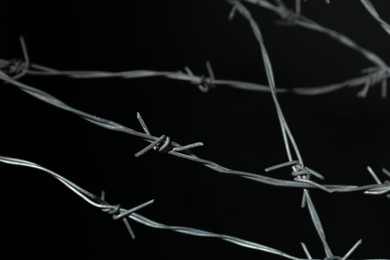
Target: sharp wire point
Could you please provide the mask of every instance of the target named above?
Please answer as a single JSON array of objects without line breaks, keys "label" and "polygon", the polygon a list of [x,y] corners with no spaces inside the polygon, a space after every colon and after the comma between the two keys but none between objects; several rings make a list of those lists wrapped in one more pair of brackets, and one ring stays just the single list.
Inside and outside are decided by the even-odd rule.
[{"label": "sharp wire point", "polygon": [[237,5],[233,5],[233,6],[229,14],[228,18],[231,22],[234,18],[235,14],[237,10]]},{"label": "sharp wire point", "polygon": [[326,179],[325,178],[323,175],[312,169],[307,167],[304,168],[307,169],[310,173],[311,174],[322,180]]},{"label": "sharp wire point", "polygon": [[295,10],[297,15],[300,15],[301,11],[301,0],[295,0],[295,5],[296,3]]},{"label": "sharp wire point", "polygon": [[312,257],[310,253],[305,244],[306,243],[301,242],[301,245],[304,251],[306,256],[308,259],[312,259]]},{"label": "sharp wire point", "polygon": [[357,241],[354,245],[346,254],[341,260],[347,260],[349,257],[357,248],[359,246],[362,244],[362,239],[361,239]]},{"label": "sharp wire point", "polygon": [[209,82],[207,82],[205,83],[209,85],[209,86],[214,88],[215,86],[214,82],[215,80],[215,75],[212,67],[210,62],[208,61],[206,62],[206,66],[209,76]]},{"label": "sharp wire point", "polygon": [[382,167],[382,171],[386,176],[390,177],[390,173],[387,169],[383,168]]},{"label": "sharp wire point", "polygon": [[370,166],[367,166],[367,169],[370,174],[373,178],[377,184],[382,184],[382,183],[378,177],[375,173]]},{"label": "sharp wire point", "polygon": [[307,203],[305,194],[303,192],[301,202],[301,208],[305,208]]},{"label": "sharp wire point", "polygon": [[23,54],[25,62],[25,66],[27,70],[28,66],[29,68],[30,62],[27,46],[25,40],[23,36],[19,36],[21,37],[19,38],[22,49]]},{"label": "sharp wire point", "polygon": [[128,231],[132,239],[136,239],[134,238],[136,237],[134,232],[131,227],[127,219],[125,218],[122,219],[126,227],[126,228]]},{"label": "sharp wire point", "polygon": [[293,160],[294,161],[290,161],[282,163],[272,166],[269,167],[265,169],[265,172],[268,172],[276,170],[284,167],[293,166],[299,163],[299,161]]},{"label": "sharp wire point", "polygon": [[184,66],[186,67],[184,68],[187,74],[191,76],[194,76],[193,72],[191,70],[188,66]]},{"label": "sharp wire point", "polygon": [[151,135],[151,134],[148,128],[141,115],[138,111],[137,113],[137,118],[142,127],[144,131],[147,135]]},{"label": "sharp wire point", "polygon": [[125,211],[117,215],[114,215],[113,218],[115,220],[127,217],[128,216],[134,212],[135,212],[147,206],[152,204],[154,202],[154,198],[153,200],[148,201],[140,205]]}]

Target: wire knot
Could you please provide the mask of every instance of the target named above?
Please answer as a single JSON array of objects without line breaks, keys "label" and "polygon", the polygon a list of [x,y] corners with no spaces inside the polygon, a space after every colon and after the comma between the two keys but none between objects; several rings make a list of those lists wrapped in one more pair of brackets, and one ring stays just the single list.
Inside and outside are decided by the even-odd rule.
[{"label": "wire knot", "polygon": [[21,78],[22,77],[26,74],[28,69],[30,66],[30,61],[27,49],[26,44],[23,37],[20,37],[20,42],[24,58],[24,60],[14,59],[8,61],[6,60],[0,60],[0,71],[9,76],[15,79]]},{"label": "wire knot", "polygon": [[291,10],[284,5],[280,5],[278,14],[279,13],[281,20],[276,22],[281,25],[294,26],[301,16],[300,11],[295,12],[292,10]]},{"label": "wire knot", "polygon": [[196,147],[203,146],[203,142],[198,142],[190,144],[183,146],[180,145],[172,142],[169,136],[163,135],[158,138],[155,137],[151,135],[149,130],[141,116],[140,113],[137,113],[137,118],[139,121],[145,133],[146,134],[147,134],[149,138],[145,138],[146,141],[150,142],[150,144],[135,154],[135,157],[139,157],[147,152],[152,149],[161,153],[176,152],[188,151],[188,150]]},{"label": "wire knot", "polygon": [[153,203],[154,201],[155,200],[151,200],[132,208],[128,210],[122,208],[121,204],[114,205],[110,205],[106,202],[105,201],[105,194],[106,193],[102,192],[102,196],[100,200],[104,203],[107,207],[102,208],[102,211],[112,215],[113,220],[117,220],[121,219],[124,223],[129,233],[133,240],[135,237],[135,235],[127,219],[131,214]]},{"label": "wire knot", "polygon": [[214,85],[215,77],[214,72],[209,61],[208,62],[207,60],[206,65],[207,72],[209,76],[207,76],[203,75],[199,77],[194,75],[190,68],[186,66],[184,69],[185,69],[185,73],[192,77],[193,77],[193,79],[192,83],[196,85],[198,85],[198,89],[202,91],[204,93],[208,92],[211,88],[215,88],[215,83]]},{"label": "wire knot", "polygon": [[207,78],[206,76],[202,75],[200,81],[199,86],[198,84],[198,89],[202,91],[204,93],[208,92],[210,89],[215,87],[215,86],[212,81],[211,78]]},{"label": "wire knot", "polygon": [[290,174],[295,177],[295,180],[304,178],[305,179],[310,179],[311,175],[315,176],[320,179],[324,179],[324,176],[317,172],[304,165],[301,162],[294,160],[282,163],[266,168],[265,171],[268,172],[276,170],[282,168],[286,167],[291,166],[293,170]]},{"label": "wire knot", "polygon": [[293,166],[292,176],[297,177],[301,177],[305,179],[310,179],[311,176],[314,176],[318,178],[323,180],[324,179],[323,175],[322,175],[315,171],[299,163]]},{"label": "wire knot", "polygon": [[114,207],[110,209],[104,209],[101,211],[106,212],[114,217],[116,214],[120,213],[121,205],[122,204],[116,204],[118,205],[114,205]]},{"label": "wire knot", "polygon": [[6,60],[1,60],[0,63],[0,71],[7,75],[11,77],[14,77],[23,73],[27,68],[27,67],[26,63],[21,60],[15,59],[13,59],[8,61]]}]

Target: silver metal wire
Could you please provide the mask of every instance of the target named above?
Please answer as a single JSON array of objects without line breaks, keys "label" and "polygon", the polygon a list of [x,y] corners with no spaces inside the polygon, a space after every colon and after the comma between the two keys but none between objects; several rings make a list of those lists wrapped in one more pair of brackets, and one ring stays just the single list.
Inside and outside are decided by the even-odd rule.
[{"label": "silver metal wire", "polygon": [[121,219],[126,220],[125,224],[131,235],[134,239],[133,231],[127,221],[128,218],[140,224],[157,229],[170,230],[176,232],[194,236],[214,238],[222,240],[243,247],[276,255],[289,259],[296,260],[302,260],[305,258],[296,257],[274,248],[257,243],[224,234],[220,234],[193,228],[187,227],[166,225],[152,220],[136,213],[135,212],[153,203],[154,199],[128,210],[124,208],[119,204],[115,205],[111,205],[105,200],[105,196],[99,197],[89,192],[62,176],[42,166],[32,162],[15,158],[0,156],[0,162],[7,164],[32,168],[45,172],[62,183],[73,192],[89,204],[102,210],[102,211],[112,215],[114,220]]},{"label": "silver metal wire", "polygon": [[[269,10],[277,14],[291,26],[297,26],[321,33],[322,33],[334,39],[344,45],[358,52],[369,61],[376,65],[375,71],[370,72],[363,76],[347,80],[343,82],[323,86],[303,88],[294,88],[291,90],[295,93],[305,95],[317,95],[332,92],[346,87],[371,86],[375,83],[370,80],[374,77],[380,75],[380,82],[382,82],[382,97],[385,97],[386,80],[390,75],[390,68],[378,55],[367,49],[359,45],[354,41],[348,37],[334,30],[325,27],[302,15],[302,12],[298,12],[287,8],[285,4],[281,1],[275,2],[268,0],[243,0],[243,1],[260,6],[261,7]],[[388,25],[379,16],[370,2],[368,1],[360,0],[374,18],[381,21],[381,25],[388,29]],[[357,93],[359,97],[365,97],[366,95],[367,87],[365,87],[362,92]]]},{"label": "silver metal wire", "polygon": [[[290,187],[303,189],[302,205],[307,207],[314,226],[322,243],[327,260],[334,259],[347,260],[363,241],[359,240],[343,257],[335,256],[332,251],[326,238],[324,229],[308,189],[316,189],[328,192],[361,192],[365,194],[376,195],[385,194],[390,199],[390,180],[382,182],[371,167],[367,168],[376,183],[362,186],[350,185],[338,185],[320,184],[310,179],[313,176],[323,180],[323,175],[305,166],[297,144],[289,127],[278,99],[277,93],[284,93],[287,89],[277,89],[270,58],[262,34],[258,25],[247,8],[238,0],[229,0],[233,6],[229,18],[232,19],[236,13],[240,13],[248,21],[260,48],[261,56],[264,63],[268,86],[244,82],[216,79],[210,63],[206,63],[207,72],[209,76],[195,76],[187,66],[185,72],[160,72],[144,70],[140,71],[112,72],[90,71],[61,71],[35,64],[31,64],[23,37],[21,42],[24,61],[12,61],[0,60],[0,78],[5,82],[46,103],[79,116],[87,121],[104,128],[139,137],[150,143],[134,155],[138,157],[152,150],[173,155],[182,158],[200,163],[216,172],[235,175],[265,184],[283,187]],[[105,78],[118,77],[127,78],[164,77],[177,80],[184,80],[196,85],[202,92],[206,92],[218,85],[224,85],[240,89],[270,92],[277,112],[288,161],[266,168],[266,172],[274,171],[286,167],[291,167],[293,180],[285,180],[248,172],[229,169],[212,161],[201,158],[194,154],[189,150],[204,145],[200,142],[192,143],[184,146],[172,141],[170,137],[165,135],[158,137],[152,135],[141,115],[137,112],[137,117],[144,132],[139,132],[115,122],[81,111],[66,104],[52,95],[16,80],[28,74],[33,75],[56,76],[66,76],[74,78]],[[387,89],[387,79],[390,75],[390,69],[384,61],[374,53],[360,46],[349,38],[342,34],[318,24],[302,15],[301,0],[295,0],[295,11],[288,9],[282,0],[272,2],[268,0],[241,0],[263,7],[276,13],[289,24],[299,26],[328,35],[341,43],[358,52],[376,66],[365,70],[366,75],[340,83],[314,88],[294,88],[294,92],[300,94],[322,94],[346,87],[365,86],[357,95],[362,98],[366,97],[370,88],[381,83],[382,90],[381,95],[385,98]],[[130,209],[122,208],[121,204],[113,205],[106,202],[104,192],[100,198],[85,190],[62,176],[34,163],[9,157],[0,156],[0,161],[4,163],[33,168],[43,171],[49,174],[91,205],[111,215],[114,220],[122,219],[131,236],[135,237],[133,230],[129,223],[128,219],[153,228],[169,230],[195,236],[217,238],[244,247],[280,256],[289,259],[306,259],[293,256],[273,248],[231,236],[187,227],[165,225],[151,220],[135,212],[153,203],[154,199]],[[386,32],[390,33],[390,27],[379,15],[369,0],[360,0],[368,11],[380,24]],[[305,244],[301,244],[307,259],[313,259]],[[390,173],[383,168],[384,175],[390,178]]]},{"label": "silver metal wire", "polygon": [[380,17],[379,13],[376,10],[374,6],[371,2],[370,0],[360,0],[363,5],[367,10],[371,16],[375,19],[388,34],[390,34],[390,25]]},{"label": "silver metal wire", "polygon": [[[292,144],[299,163],[293,166],[293,175],[297,176],[293,180],[312,184],[319,188],[328,192],[333,192],[326,187],[311,181],[309,176],[313,175],[319,178],[323,179],[322,175],[304,166],[301,156],[292,134],[289,129],[277,97],[272,68],[267,50],[259,27],[246,7],[238,0],[229,1],[235,6],[235,10],[248,20],[251,26],[253,32],[259,44],[261,51],[267,77],[275,107],[280,121],[287,152],[289,161],[293,161],[288,143],[289,140]],[[302,204],[304,206],[307,204],[312,221],[323,245],[324,250],[326,255],[326,259],[338,259],[339,257],[334,255],[331,250],[326,238],[322,223],[321,222],[308,190],[304,188]],[[359,240],[358,243],[353,246],[342,259],[343,260],[348,258],[360,244],[362,240]],[[360,48],[347,38],[343,39],[344,43],[353,49]],[[287,166],[290,163],[284,163],[267,169],[275,169]],[[370,172],[378,184],[381,185],[380,181],[372,170],[368,168]],[[302,243],[306,256],[311,258],[310,254],[305,245]],[[377,62],[381,65],[375,56],[373,62]],[[369,53],[368,58],[372,58],[371,52]],[[321,27],[323,31],[326,31]],[[342,37],[339,34],[338,37]]]},{"label": "silver metal wire", "polygon": [[[38,89],[16,80],[0,71],[0,79],[6,82],[10,85],[17,87],[24,92],[46,103],[79,116],[89,122],[101,127],[109,130],[131,135],[141,138],[148,142],[153,142],[160,138],[153,135],[138,131],[113,121],[99,117],[72,107],[66,104],[57,98],[48,93]],[[169,141],[173,148],[165,152],[165,153],[202,164],[206,167],[220,173],[234,175],[265,184],[282,187],[300,188],[319,189],[318,185],[314,185],[313,183],[304,183],[301,181],[294,181],[275,178],[251,172],[231,169],[210,160],[204,159],[187,150],[175,151],[174,148],[187,147],[173,141]],[[344,185],[322,184],[322,186],[333,192],[355,192],[376,191],[380,190],[387,193],[390,184],[386,182],[380,185],[376,184],[370,184],[361,186],[355,185]],[[199,141],[193,144],[200,144]],[[193,145],[196,147],[200,145]]]}]

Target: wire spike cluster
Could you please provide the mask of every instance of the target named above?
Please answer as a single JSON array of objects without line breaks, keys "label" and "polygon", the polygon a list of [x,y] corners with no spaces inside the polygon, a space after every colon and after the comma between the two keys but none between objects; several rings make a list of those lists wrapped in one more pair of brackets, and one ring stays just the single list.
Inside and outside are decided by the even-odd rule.
[{"label": "wire spike cluster", "polygon": [[117,220],[121,219],[124,223],[132,239],[135,239],[135,235],[133,230],[130,225],[127,219],[128,216],[133,213],[147,206],[152,204],[154,201],[154,199],[151,200],[146,202],[128,210],[121,210],[121,205],[117,204],[114,209],[102,209],[103,212],[106,212],[112,215],[113,220]]},{"label": "wire spike cluster", "polygon": [[[139,157],[147,152],[152,149],[162,153],[165,153],[170,151],[177,152],[188,151],[193,148],[199,147],[205,145],[201,142],[198,142],[182,146],[179,146],[175,147],[175,146],[171,144],[171,140],[169,136],[163,135],[153,141],[147,146],[140,151],[135,154],[135,157]],[[152,136],[149,130],[140,113],[138,111],[137,113],[137,118],[146,135],[151,136]],[[146,140],[149,141],[151,140]]]},{"label": "wire spike cluster", "polygon": [[[216,81],[213,69],[209,61],[206,61],[206,68],[209,75],[209,78],[204,75],[203,75],[199,77],[195,80],[191,82],[192,84],[197,85],[199,90],[204,93],[208,92],[211,88],[215,88],[215,81]],[[195,78],[198,76],[195,76],[191,69],[187,66],[184,68],[185,72],[178,71],[191,77]]]}]

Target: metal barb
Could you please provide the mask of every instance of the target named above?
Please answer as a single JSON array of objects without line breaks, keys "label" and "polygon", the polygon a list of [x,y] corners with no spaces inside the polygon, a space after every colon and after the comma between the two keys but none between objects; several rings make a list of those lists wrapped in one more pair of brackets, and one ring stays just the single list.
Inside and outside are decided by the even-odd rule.
[{"label": "metal barb", "polygon": [[149,205],[153,204],[154,200],[155,199],[152,199],[140,205],[116,215],[113,215],[113,219],[116,220],[123,218],[128,216],[134,212],[135,212]]},{"label": "metal barb", "polygon": [[138,111],[137,113],[137,118],[142,127],[144,131],[147,135],[151,135],[151,134],[148,128],[141,115]]},{"label": "metal barb", "polygon": [[295,11],[299,16],[301,12],[301,0],[295,0]]},{"label": "metal barb", "polygon": [[122,219],[126,227],[126,228],[128,231],[132,239],[135,239],[136,235],[135,237],[135,234],[128,221],[126,218],[124,218]]},{"label": "metal barb", "polygon": [[310,253],[305,244],[306,243],[301,242],[301,245],[304,251],[306,256],[307,256],[308,259],[312,259],[312,257]]},{"label": "metal barb", "polygon": [[377,184],[382,184],[382,183],[378,177],[375,173],[370,166],[367,166],[367,169],[370,174],[373,178]]},{"label": "metal barb", "polygon": [[268,172],[276,170],[282,168],[290,166],[296,165],[300,162],[296,160],[291,160],[293,161],[290,161],[282,163],[272,166],[269,167],[265,169],[265,172]]},{"label": "metal barb", "polygon": [[357,241],[354,245],[346,254],[341,260],[347,260],[348,258],[357,248],[359,246],[362,244],[362,239],[361,239]]},{"label": "metal barb", "polygon": [[382,172],[390,178],[390,173],[387,169],[383,168],[382,167]]},{"label": "metal barb", "polygon": [[237,10],[237,6],[235,5],[233,5],[228,17],[228,18],[231,22],[233,20]]},{"label": "metal barb", "polygon": [[133,213],[153,203],[154,201],[155,200],[151,200],[131,209],[127,210],[125,210],[121,213],[120,214],[121,208],[119,204],[113,211],[109,211],[107,212],[113,215],[112,218],[115,220],[122,219],[128,231],[132,238],[133,239],[135,239],[135,234],[129,223],[127,219],[128,216]]}]

